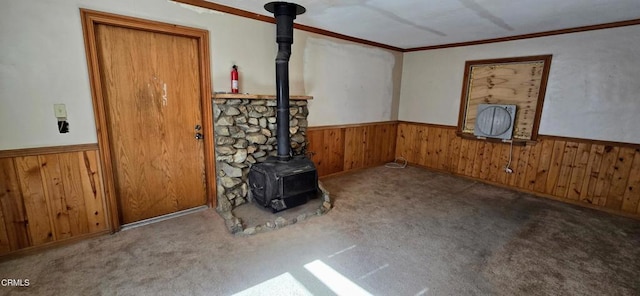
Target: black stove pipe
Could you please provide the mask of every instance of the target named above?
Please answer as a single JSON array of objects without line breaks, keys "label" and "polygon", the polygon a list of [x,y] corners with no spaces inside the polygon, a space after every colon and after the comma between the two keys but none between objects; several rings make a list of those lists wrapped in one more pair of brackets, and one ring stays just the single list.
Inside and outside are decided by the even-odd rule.
[{"label": "black stove pipe", "polygon": [[297,15],[304,13],[306,9],[298,4],[283,2],[271,2],[264,5],[264,9],[274,14],[276,21],[276,41],[278,45],[278,52],[276,58],[276,88],[277,110],[277,154],[276,158],[281,161],[286,161],[290,159],[290,153],[291,149],[289,135],[289,71],[288,66],[291,53],[291,46],[293,42],[293,21]]}]

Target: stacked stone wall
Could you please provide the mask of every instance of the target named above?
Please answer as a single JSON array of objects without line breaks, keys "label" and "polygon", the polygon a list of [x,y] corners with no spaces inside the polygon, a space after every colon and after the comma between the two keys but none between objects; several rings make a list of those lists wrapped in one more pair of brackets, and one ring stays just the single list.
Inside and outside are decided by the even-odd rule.
[{"label": "stacked stone wall", "polygon": [[[232,217],[230,212],[233,208],[246,202],[249,188],[247,175],[252,164],[265,161],[269,156],[277,155],[276,122],[276,100],[225,99],[214,99],[213,104],[215,135],[215,144],[217,179],[217,211]],[[305,154],[307,145],[306,136],[308,109],[306,100],[291,100],[290,105],[289,128],[292,152],[295,155]]]}]

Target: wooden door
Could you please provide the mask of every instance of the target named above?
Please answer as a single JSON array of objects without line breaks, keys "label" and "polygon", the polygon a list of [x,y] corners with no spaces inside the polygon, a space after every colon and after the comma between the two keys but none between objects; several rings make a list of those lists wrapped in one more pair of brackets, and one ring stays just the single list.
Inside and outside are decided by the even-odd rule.
[{"label": "wooden door", "polygon": [[195,133],[202,133],[203,125],[201,103],[203,96],[201,84],[202,76],[198,39],[187,36],[102,23],[94,25],[95,44],[105,124],[112,169],[113,182],[121,223],[126,224],[207,204],[203,141],[195,138]]}]

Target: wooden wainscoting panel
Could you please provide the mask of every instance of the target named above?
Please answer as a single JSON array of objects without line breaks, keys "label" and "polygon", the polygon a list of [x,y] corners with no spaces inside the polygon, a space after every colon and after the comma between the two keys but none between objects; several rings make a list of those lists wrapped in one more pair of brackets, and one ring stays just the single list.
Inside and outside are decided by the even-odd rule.
[{"label": "wooden wainscoting panel", "polygon": [[438,158],[435,153],[435,149],[437,146],[436,142],[437,140],[437,134],[436,136],[437,129],[431,129],[427,126],[417,126],[415,131],[417,139],[422,139],[421,143],[417,143],[414,145],[415,157],[421,165],[432,167],[438,162]]},{"label": "wooden wainscoting panel", "polygon": [[336,173],[344,170],[344,157],[345,133],[344,129],[332,130],[325,130],[324,135],[324,143],[326,144],[325,153],[326,157],[328,157],[326,163],[328,170],[326,174]]},{"label": "wooden wainscoting panel", "polygon": [[81,176],[83,175],[86,168],[81,162],[81,157],[77,157],[83,153],[65,153],[59,155],[65,195],[64,200],[66,208],[66,213],[69,219],[70,231],[71,236],[76,236],[81,234],[88,233],[88,224]]},{"label": "wooden wainscoting panel", "polygon": [[640,214],[640,153],[640,149],[636,149],[633,162],[629,174],[629,179],[625,191],[623,198],[622,209],[623,211],[631,213],[636,213]]},{"label": "wooden wainscoting panel", "polygon": [[493,182],[500,184],[502,184],[503,179],[504,175],[504,166],[506,163],[506,159],[505,152],[504,148],[510,147],[501,143],[492,143],[492,151],[489,166],[489,172],[488,179]]},{"label": "wooden wainscoting panel", "polygon": [[21,190],[23,196],[26,213],[31,244],[35,246],[55,240],[55,234],[52,225],[53,221],[50,218],[50,211],[45,189],[41,171],[40,163],[37,156],[28,156],[24,157],[16,157],[15,159]]},{"label": "wooden wainscoting panel", "polygon": [[310,130],[307,132],[310,144],[308,150],[313,152],[312,160],[313,160],[317,167],[319,176],[323,176],[340,172],[344,170],[344,144],[344,129],[329,129],[314,130]]},{"label": "wooden wainscoting panel", "polygon": [[[409,147],[407,146],[411,144],[415,141],[408,137],[410,136],[409,132],[409,127],[411,127],[411,124],[400,122],[398,126],[396,141],[396,157],[401,157],[409,161],[409,157],[408,153]],[[398,151],[402,151],[402,153],[398,153]]]},{"label": "wooden wainscoting panel", "polygon": [[308,130],[307,133],[307,137],[308,143],[307,150],[310,151],[310,156],[312,160],[316,166],[319,175],[325,174],[327,170],[327,166],[325,163],[325,155],[328,154],[328,145],[325,145],[324,140],[324,130]]},{"label": "wooden wainscoting panel", "polygon": [[543,141],[537,144],[542,146],[541,149],[540,156],[537,167],[536,178],[535,182],[534,191],[539,192],[545,192],[547,178],[549,169],[550,169],[554,144],[554,141]]},{"label": "wooden wainscoting panel", "polygon": [[484,148],[484,155],[482,164],[482,168],[480,178],[487,180],[491,180],[491,174],[493,170],[491,165],[496,161],[495,154],[496,156],[496,151],[499,147],[493,142],[487,142]]},{"label": "wooden wainscoting panel", "polygon": [[[423,148],[422,143],[418,142],[413,142],[410,147],[409,155],[413,161],[418,161],[421,157],[422,153],[426,153],[426,157],[425,155],[424,158],[427,163],[432,163],[432,148],[434,139],[432,139],[426,143],[428,144],[423,152]],[[420,139],[427,128],[426,126],[411,126],[408,134],[410,138]]]},{"label": "wooden wainscoting panel", "polygon": [[464,167],[460,166],[458,167],[458,171],[463,173],[465,175],[473,175],[473,170],[475,161],[478,154],[477,153],[477,148],[479,141],[470,141],[468,140],[464,142],[468,142],[466,152],[466,163]]},{"label": "wooden wainscoting panel", "polygon": [[4,215],[2,211],[0,211],[0,255],[3,254],[9,253],[11,251],[11,247],[9,239],[8,231],[6,226],[5,221]]},{"label": "wooden wainscoting panel", "polygon": [[[389,129],[389,125],[376,125],[371,127],[375,130],[375,136],[370,143],[376,147],[376,155],[375,160],[371,161],[370,164],[373,165],[379,164],[380,161],[393,159],[396,153],[389,147],[395,147],[395,138],[391,138]],[[389,152],[394,152],[393,155]]]},{"label": "wooden wainscoting panel", "polygon": [[611,186],[608,194],[606,207],[615,210],[621,210],[626,189],[632,164],[634,160],[635,149],[627,147],[621,147],[615,164],[611,182]]},{"label": "wooden wainscoting panel", "polygon": [[[25,250],[75,239],[97,233],[104,233],[108,228],[106,207],[100,171],[98,165],[100,160],[94,144],[88,150],[78,151],[78,146],[70,146],[70,152],[61,152],[53,153],[46,149],[32,150],[36,152],[41,150],[44,154],[0,158],[0,255],[6,255]],[[62,148],[56,147],[56,152]]]},{"label": "wooden wainscoting panel", "polygon": [[367,126],[363,128],[364,132],[364,144],[363,163],[363,167],[373,166],[380,157],[382,150],[381,144],[375,145],[374,143],[378,142],[377,139],[377,131],[376,126]]},{"label": "wooden wainscoting panel", "polygon": [[[422,138],[425,139],[425,143],[420,142],[410,141],[407,146],[409,149],[406,155],[415,162],[423,158],[427,166],[431,161],[431,149],[433,138]],[[408,126],[407,137],[410,139],[421,139],[423,135],[428,136],[428,126],[411,125],[413,126]],[[426,129],[427,133],[423,133]]]},{"label": "wooden wainscoting panel", "polygon": [[617,157],[619,151],[619,147],[605,146],[597,182],[595,188],[594,194],[594,198],[597,202],[596,204],[600,206],[607,206],[607,198],[613,175],[615,169],[615,165]]},{"label": "wooden wainscoting panel", "polygon": [[562,160],[560,167],[558,178],[555,190],[553,195],[561,197],[567,197],[567,192],[570,180],[574,162],[578,146],[578,143],[572,142],[566,142],[564,149]]},{"label": "wooden wainscoting panel", "polygon": [[541,157],[541,153],[543,145],[539,142],[538,144],[530,147],[529,156],[526,167],[525,178],[525,183],[524,188],[530,191],[534,191],[536,186],[539,161]]},{"label": "wooden wainscoting panel", "polygon": [[437,161],[438,169],[447,170],[449,165],[448,161],[448,155],[449,151],[448,149],[449,143],[452,137],[456,137],[455,134],[455,130],[451,129],[452,130],[440,130],[440,134],[439,137],[440,139],[437,153],[438,157]]},{"label": "wooden wainscoting panel", "polygon": [[428,164],[433,167],[438,168],[442,166],[439,163],[439,156],[440,144],[442,136],[442,129],[432,129],[428,131],[432,136],[430,137],[431,141],[429,141],[428,150]]},{"label": "wooden wainscoting panel", "polygon": [[3,218],[3,223],[6,234],[6,239],[8,240],[9,250],[6,252],[28,247],[30,244],[23,198],[20,189],[20,185],[14,163],[13,158],[0,159],[0,205]]},{"label": "wooden wainscoting panel", "polygon": [[527,184],[527,174],[529,161],[532,149],[532,146],[525,146],[520,148],[520,153],[518,158],[519,160],[517,164],[514,168],[515,168],[515,182],[509,185],[521,188],[526,188]]},{"label": "wooden wainscoting panel", "polygon": [[501,185],[574,204],[580,204],[605,211],[640,217],[640,145],[585,140],[562,137],[542,136],[536,143],[529,143],[525,146],[514,146],[511,156],[511,164],[512,174],[505,173],[504,166],[508,163],[511,146],[507,143],[493,142],[474,139],[461,138],[452,133],[452,127],[406,122],[398,122],[396,156],[406,158],[410,163],[459,175],[478,179],[492,184]]},{"label": "wooden wainscoting panel", "polygon": [[415,139],[425,139],[425,143],[414,143],[413,148],[414,155],[413,157],[418,160],[423,158],[426,165],[431,166],[435,165],[438,160],[435,154],[435,150],[437,145],[437,139],[436,130],[431,129],[427,126],[416,126],[413,131]]},{"label": "wooden wainscoting panel", "polygon": [[429,130],[426,126],[417,126],[415,132],[415,136],[418,140],[413,147],[412,151],[415,151],[415,157],[414,155],[415,162],[421,165],[426,165],[429,160],[430,162],[429,147],[430,141],[428,136]]},{"label": "wooden wainscoting panel", "polygon": [[[438,159],[434,160],[434,143],[436,140],[435,134],[435,130],[430,130],[428,126],[413,126],[408,128],[410,129],[408,135],[416,139],[423,139],[419,142],[415,142],[411,144],[410,156],[415,161],[423,165],[428,166],[432,166]],[[430,132],[433,135],[429,135]]]},{"label": "wooden wainscoting panel", "polygon": [[415,145],[419,145],[420,148],[421,143],[416,143],[415,139],[416,129],[419,127],[415,125],[410,124],[401,126],[401,135],[402,139],[398,142],[397,147],[403,147],[402,153],[398,154],[396,151],[397,156],[405,158],[408,162],[415,163],[419,163],[417,157],[416,159],[414,151],[415,149]]},{"label": "wooden wainscoting panel", "polygon": [[591,148],[590,152],[589,157],[585,171],[585,176],[582,182],[582,186],[580,192],[580,201],[585,202],[591,204],[599,204],[594,200],[594,196],[595,188],[597,183],[601,165],[602,157],[604,153],[604,145],[594,144]]},{"label": "wooden wainscoting panel", "polygon": [[82,153],[77,154],[77,156],[81,165],[81,173],[80,175],[86,212],[88,232],[93,233],[103,231],[108,229],[107,216],[106,210],[107,208],[102,185],[102,176],[99,169],[99,156],[97,151],[85,151]]},{"label": "wooden wainscoting panel", "polygon": [[39,156],[39,160],[41,164],[43,172],[45,186],[48,190],[49,194],[48,195],[52,214],[55,237],[62,239],[71,237],[71,229],[66,201],[66,194],[61,169],[61,164],[59,158],[60,154],[52,154]]},{"label": "wooden wainscoting panel", "polygon": [[482,166],[482,163],[485,156],[484,157],[484,153],[486,142],[484,141],[477,141],[477,143],[475,151],[475,156],[470,176],[471,176],[475,178],[479,178]]},{"label": "wooden wainscoting panel", "polygon": [[384,162],[393,161],[397,139],[397,122],[377,122],[370,124],[366,124],[314,127],[309,128],[307,135],[309,142],[308,152],[312,152],[312,159],[317,167],[319,176],[325,176],[345,171],[378,165]]},{"label": "wooden wainscoting panel", "polygon": [[[457,165],[456,166],[456,170],[453,172],[460,174],[465,174],[466,167],[469,160],[469,145],[472,141],[466,139],[462,139],[459,152],[460,154]],[[429,167],[434,167],[430,163]],[[475,153],[475,151],[472,152]]]},{"label": "wooden wainscoting panel", "polygon": [[344,170],[349,170],[357,168],[364,167],[365,148],[366,142],[366,129],[362,127],[351,127],[345,129],[345,137]]},{"label": "wooden wainscoting panel", "polygon": [[492,148],[491,156],[489,164],[489,168],[488,179],[493,182],[499,183],[503,175],[504,169],[502,168],[506,162],[503,162],[503,153],[504,155],[503,147],[509,147],[500,143],[491,143]]},{"label": "wooden wainscoting panel", "polygon": [[578,144],[574,161],[572,165],[573,169],[571,172],[571,175],[567,191],[566,198],[574,200],[579,200],[580,198],[583,182],[585,178],[586,171],[588,164],[590,158],[591,144],[585,143],[578,143]]},{"label": "wooden wainscoting panel", "polygon": [[[520,161],[520,157],[522,146],[514,146],[511,154],[511,162],[509,166],[514,172],[510,174],[503,174],[503,184],[511,186],[515,186],[515,183],[517,183],[518,168]],[[509,163],[509,152],[506,153],[507,158],[505,163]]]},{"label": "wooden wainscoting panel", "polygon": [[406,160],[406,146],[409,141],[412,139],[408,139],[406,133],[409,126],[409,124],[401,122],[397,125],[396,147],[396,157],[404,157]]},{"label": "wooden wainscoting panel", "polygon": [[379,139],[381,142],[381,146],[382,152],[380,156],[379,162],[390,161],[395,158],[395,152],[397,132],[397,122],[377,125]]},{"label": "wooden wainscoting panel", "polygon": [[90,232],[86,204],[86,194],[90,194],[93,192],[85,192],[83,176],[88,174],[83,155],[88,152],[74,152],[48,155],[44,155],[39,157],[44,177],[45,187],[47,188],[49,201],[55,234],[56,239],[64,239]]},{"label": "wooden wainscoting panel", "polygon": [[[477,176],[481,179],[488,179],[489,176],[490,166],[492,159],[492,155],[494,143],[489,142],[485,142],[483,153],[483,156],[480,169],[479,176]],[[465,139],[461,138],[460,137],[461,141]]]},{"label": "wooden wainscoting panel", "polygon": [[449,147],[449,154],[448,161],[449,167],[449,171],[454,172],[457,170],[460,154],[460,148],[462,140],[462,138],[456,136],[450,141],[448,149]]},{"label": "wooden wainscoting panel", "polygon": [[564,149],[567,142],[561,141],[555,141],[553,144],[553,148],[551,152],[550,165],[548,171],[547,178],[545,184],[545,188],[543,192],[547,194],[554,195],[555,190],[560,172],[560,168],[562,160],[564,153]]},{"label": "wooden wainscoting panel", "polygon": [[437,168],[441,167],[439,162],[440,158],[440,146],[442,138],[442,134],[443,130],[435,128],[430,128],[427,126],[422,127],[428,131],[424,136],[428,136],[428,140],[427,151],[428,155],[427,160],[427,164],[432,167]]}]

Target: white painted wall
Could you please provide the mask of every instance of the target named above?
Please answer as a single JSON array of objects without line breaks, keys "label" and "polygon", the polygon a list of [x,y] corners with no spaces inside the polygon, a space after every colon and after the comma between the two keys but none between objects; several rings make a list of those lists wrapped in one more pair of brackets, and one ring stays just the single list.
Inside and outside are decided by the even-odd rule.
[{"label": "white painted wall", "polygon": [[[275,25],[168,1],[148,0],[47,0],[3,0],[0,16],[0,150],[23,148],[93,143],[97,142],[79,11],[80,7],[210,30],[211,45],[212,80],[214,91],[230,91],[229,73],[232,64],[238,63],[241,77],[241,92],[275,94]],[[310,107],[310,125],[314,126],[391,120],[396,119],[400,88],[402,54],[361,45],[296,30],[290,66],[290,94],[303,94],[315,96]],[[53,103],[63,103],[67,105],[70,133],[59,135],[53,111]],[[342,67],[337,72],[318,65],[339,66],[348,61],[350,67]],[[375,102],[375,107],[366,105]],[[347,81],[350,86],[342,87]]]},{"label": "white painted wall", "polygon": [[640,143],[640,84],[638,80],[640,65],[640,26],[625,27],[482,45],[406,53],[404,57],[399,115],[400,120],[449,125],[457,125],[465,60],[473,60],[547,54],[553,54],[550,73],[539,132],[541,134],[590,139]]},{"label": "white painted wall", "polygon": [[[391,53],[381,49],[364,47],[359,45],[339,45],[327,39],[315,38],[308,38],[304,54],[304,85],[307,93],[332,93],[334,97],[329,100],[321,98],[309,102],[309,109],[314,111],[309,113],[309,122],[313,125],[319,125],[323,122],[342,124],[372,122],[391,119],[391,100],[389,100],[393,95],[393,84],[392,75],[395,59]],[[324,79],[335,75],[337,79]]]}]

